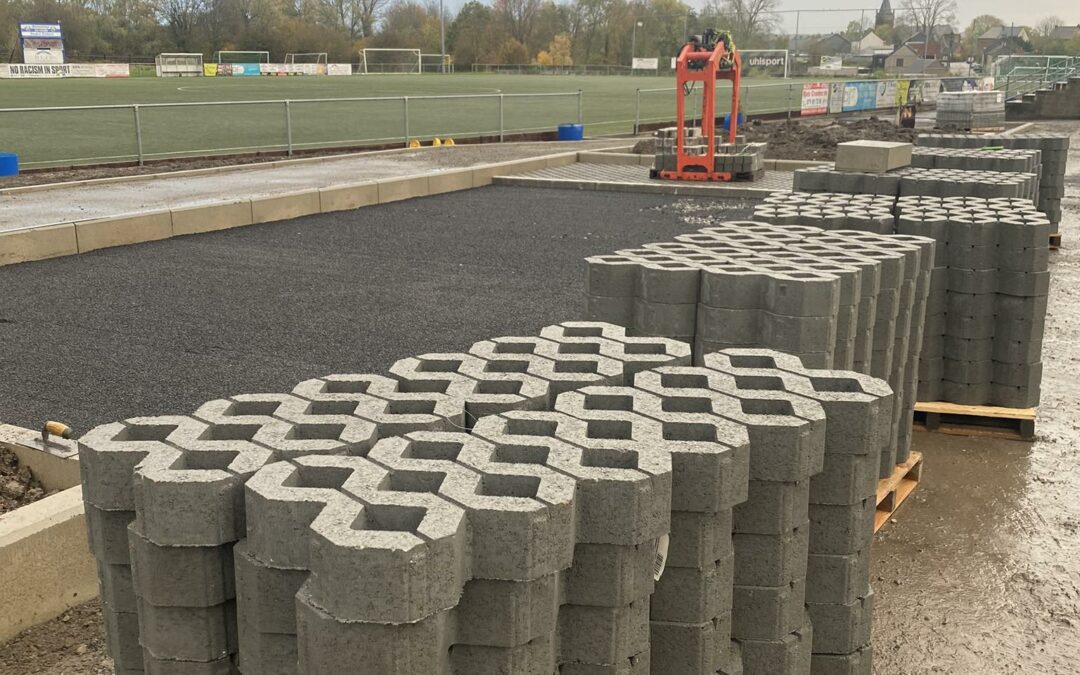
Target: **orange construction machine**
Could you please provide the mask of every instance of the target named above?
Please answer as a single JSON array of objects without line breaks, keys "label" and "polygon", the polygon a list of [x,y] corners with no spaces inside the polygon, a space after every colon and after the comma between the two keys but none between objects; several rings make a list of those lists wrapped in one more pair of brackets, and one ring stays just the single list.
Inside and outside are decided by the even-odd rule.
[{"label": "orange construction machine", "polygon": [[[733,83],[727,141],[734,144],[737,130],[741,63],[739,54],[729,33],[710,29],[700,36],[692,36],[681,49],[676,61],[677,91],[676,165],[674,170],[659,171],[659,176],[666,179],[708,181],[732,181],[734,175],[731,171],[716,171],[717,138],[716,133],[716,89],[718,80],[729,80]],[[700,81],[702,89],[702,105],[700,127],[701,142],[688,149],[687,141],[690,134],[687,126],[686,101]]]}]

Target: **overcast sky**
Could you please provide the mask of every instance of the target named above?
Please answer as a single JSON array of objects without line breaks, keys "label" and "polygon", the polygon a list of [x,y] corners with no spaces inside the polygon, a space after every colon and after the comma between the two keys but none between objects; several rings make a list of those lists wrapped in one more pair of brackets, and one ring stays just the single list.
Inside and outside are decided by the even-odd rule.
[{"label": "overcast sky", "polygon": [[[999,17],[1008,24],[1014,22],[1018,25],[1034,25],[1045,16],[1054,15],[1063,19],[1065,24],[1075,25],[1080,23],[1080,1],[1073,0],[957,0],[959,29],[966,27],[974,16],[982,14],[991,14]],[[800,17],[799,33],[817,33],[841,30],[852,20],[859,20],[864,7],[867,21],[872,22],[874,12],[880,4],[880,0],[870,0],[864,3],[857,0],[781,0],[781,10],[852,8],[845,11],[804,13]],[[784,26],[788,32],[795,32],[795,19],[793,14],[784,15]],[[702,7],[704,0],[688,0],[692,6]],[[900,0],[890,0],[895,11],[899,11]]]}]

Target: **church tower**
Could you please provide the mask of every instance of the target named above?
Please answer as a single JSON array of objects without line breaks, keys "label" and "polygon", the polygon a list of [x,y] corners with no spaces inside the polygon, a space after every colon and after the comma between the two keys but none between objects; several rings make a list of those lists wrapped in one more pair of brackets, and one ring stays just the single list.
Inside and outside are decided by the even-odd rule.
[{"label": "church tower", "polygon": [[890,27],[894,26],[894,13],[891,7],[890,0],[882,0],[882,4],[876,14],[875,27],[886,25]]}]

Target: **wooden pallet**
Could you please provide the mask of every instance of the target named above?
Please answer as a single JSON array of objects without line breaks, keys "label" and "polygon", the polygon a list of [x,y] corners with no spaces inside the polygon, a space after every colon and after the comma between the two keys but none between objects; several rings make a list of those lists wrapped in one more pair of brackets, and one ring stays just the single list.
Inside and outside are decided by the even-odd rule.
[{"label": "wooden pallet", "polygon": [[1061,233],[1054,233],[1049,235],[1049,248],[1052,250],[1056,250],[1060,249],[1061,245]]},{"label": "wooden pallet", "polygon": [[915,429],[956,435],[973,436],[985,436],[1030,441],[1035,437],[1036,408],[1007,408],[991,406],[974,406],[940,402],[917,402],[914,407]]},{"label": "wooden pallet", "polygon": [[876,533],[884,524],[890,520],[900,506],[914,491],[921,479],[923,460],[922,453],[912,450],[907,461],[896,466],[894,472],[890,477],[879,480],[877,490],[877,509],[875,515],[874,532]]}]

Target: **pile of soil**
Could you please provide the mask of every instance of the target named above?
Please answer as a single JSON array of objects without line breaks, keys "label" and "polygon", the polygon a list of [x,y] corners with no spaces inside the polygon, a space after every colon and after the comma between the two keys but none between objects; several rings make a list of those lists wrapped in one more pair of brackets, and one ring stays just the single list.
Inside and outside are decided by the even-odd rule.
[{"label": "pile of soil", "polygon": [[27,467],[20,465],[18,458],[15,454],[4,448],[0,448],[0,514],[10,511],[43,498],[48,494]]},{"label": "pile of soil", "polygon": [[822,160],[834,160],[836,152],[836,144],[856,140],[870,140],[900,142],[914,142],[917,132],[913,129],[899,128],[895,123],[872,116],[868,119],[852,120],[837,120],[827,124],[798,120],[771,123],[751,124],[744,132],[749,142],[767,142],[766,157],[771,159]]},{"label": "pile of soil", "polygon": [[114,672],[112,660],[107,656],[104,635],[100,602],[95,600],[71,609],[56,619],[27,630],[0,646],[0,675],[28,675],[35,674],[58,675],[110,675]]}]

